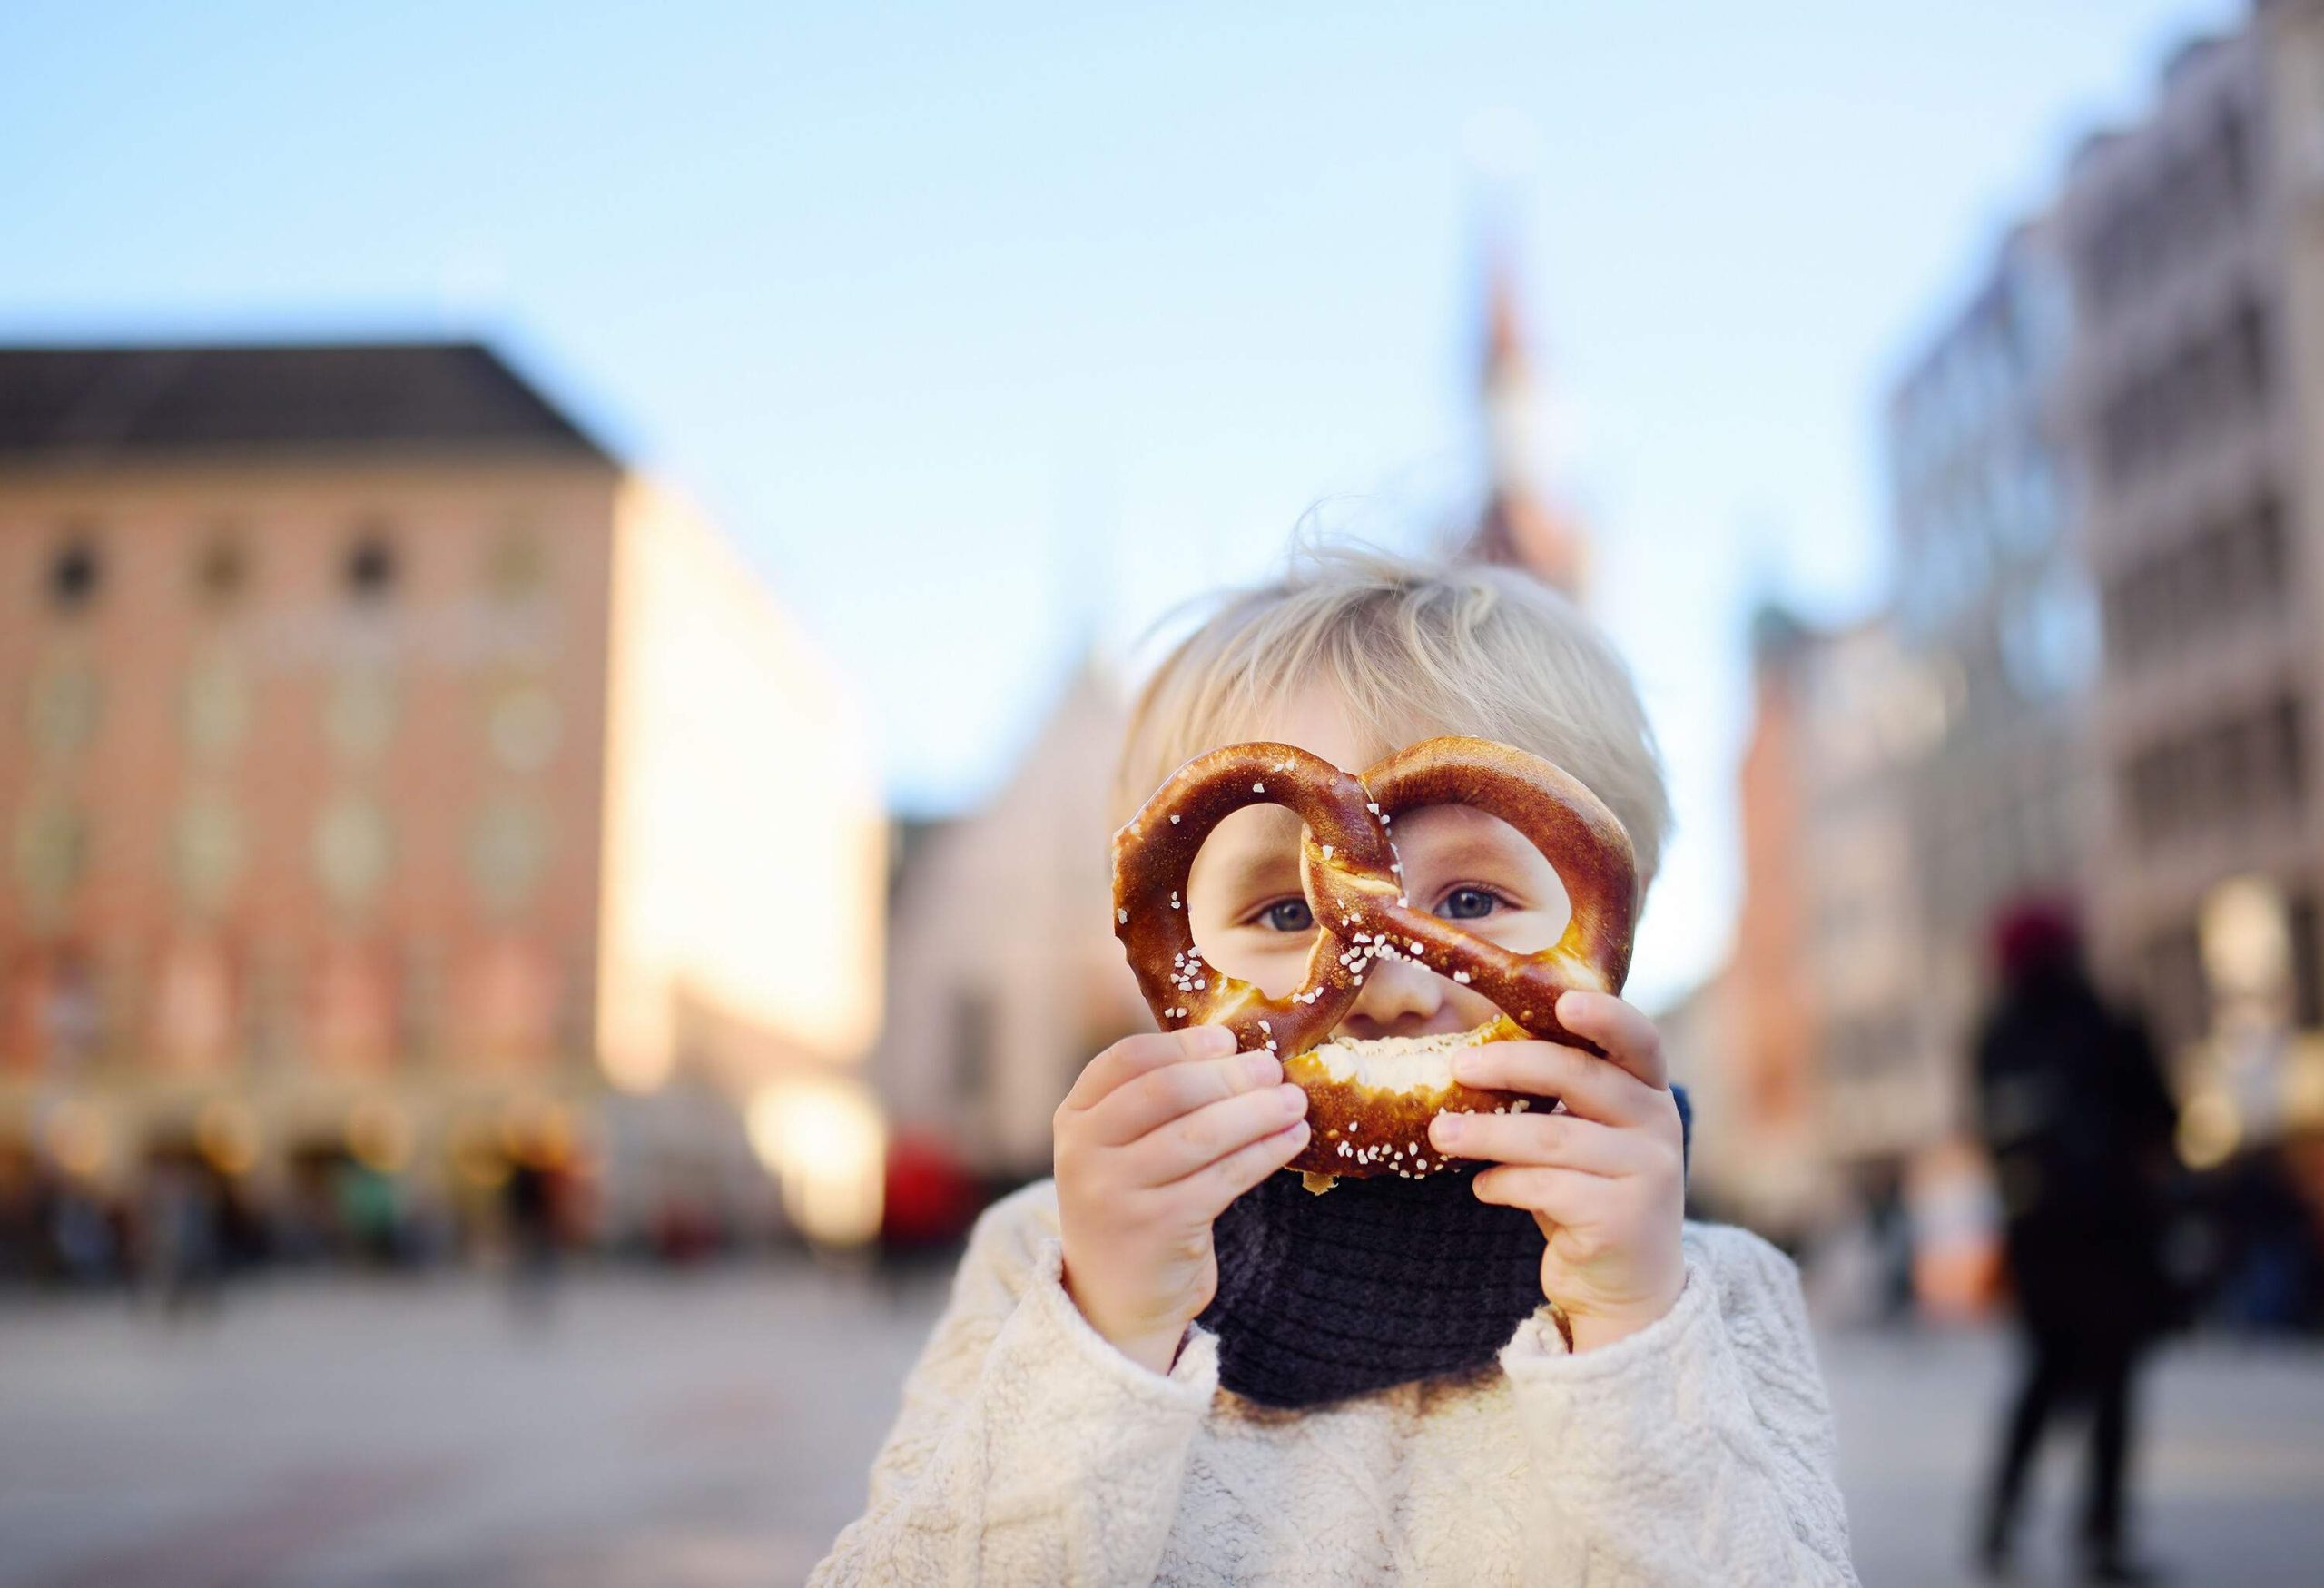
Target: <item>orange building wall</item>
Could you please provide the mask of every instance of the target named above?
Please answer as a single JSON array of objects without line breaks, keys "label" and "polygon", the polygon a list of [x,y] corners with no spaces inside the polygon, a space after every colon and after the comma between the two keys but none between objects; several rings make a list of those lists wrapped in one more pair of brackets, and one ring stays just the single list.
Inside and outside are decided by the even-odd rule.
[{"label": "orange building wall", "polygon": [[880,1020],[885,821],[859,709],[836,676],[785,617],[732,545],[671,494],[634,479],[622,488],[616,518],[616,600],[611,622],[609,792],[603,835],[602,998],[596,1036],[608,1076],[627,1089],[649,1090],[687,1061],[733,1094],[748,1094],[792,1065],[854,1061],[869,1049]]},{"label": "orange building wall", "polygon": [[1799,707],[1786,680],[1761,675],[1754,727],[1740,770],[1743,888],[1732,967],[1739,1038],[1731,1050],[1736,1072],[1735,1102],[1748,1110],[1753,1129],[1795,1130],[1807,1123],[1807,1070],[1816,1050],[1814,999],[1803,973],[1807,957],[1800,771],[1805,752]]},{"label": "orange building wall", "polygon": [[[599,464],[181,466],[18,471],[0,485],[0,1075],[20,1086],[89,1070],[147,1079],[365,1077],[416,1068],[546,1070],[591,1028],[614,470]],[[389,837],[386,869],[370,897],[335,897],[318,870],[319,824],[338,806],[379,812]],[[79,954],[93,965],[104,1021],[102,1051],[74,1058],[47,1042],[37,1002],[46,967]],[[25,883],[29,812],[59,802],[84,814],[89,836],[84,876],[59,905],[46,907]],[[214,901],[189,895],[176,856],[193,807],[227,814],[241,862]],[[97,706],[85,743],[65,749],[34,727],[41,693],[76,670],[94,677]],[[47,596],[47,569],[62,540],[79,534],[99,550],[101,585],[84,611],[58,614]],[[374,529],[395,552],[394,587],[376,604],[351,601],[342,574],[352,541]],[[507,865],[512,829],[547,837],[530,883],[496,891],[479,885],[479,845]],[[223,606],[203,597],[194,570],[222,537],[241,547],[247,571],[240,596]],[[215,1015],[219,972],[234,1015],[223,1042],[195,1040]],[[537,589],[505,577],[521,545],[537,560]],[[188,714],[241,725],[204,747]],[[390,715],[362,708],[382,680]]]}]

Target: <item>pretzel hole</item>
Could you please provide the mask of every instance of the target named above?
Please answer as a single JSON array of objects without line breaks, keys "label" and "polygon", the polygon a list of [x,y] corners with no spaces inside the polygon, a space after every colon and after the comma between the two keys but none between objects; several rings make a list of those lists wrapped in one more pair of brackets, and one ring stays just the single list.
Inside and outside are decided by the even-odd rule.
[{"label": "pretzel hole", "polygon": [[1284,1000],[1304,984],[1316,927],[1281,932],[1264,918],[1269,905],[1297,901],[1313,919],[1315,906],[1302,889],[1299,855],[1305,825],[1297,814],[1283,805],[1254,804],[1226,814],[1207,837],[1190,868],[1187,893],[1188,926],[1206,964],[1257,987],[1269,998]]},{"label": "pretzel hole", "polygon": [[[1410,907],[1416,912],[1443,915],[1451,926],[1517,954],[1533,954],[1552,947],[1561,939],[1571,919],[1571,896],[1557,866],[1520,829],[1482,809],[1460,804],[1413,808],[1395,816],[1393,830]],[[1460,896],[1470,892],[1492,896],[1489,912],[1462,918],[1458,912],[1481,901]]]}]

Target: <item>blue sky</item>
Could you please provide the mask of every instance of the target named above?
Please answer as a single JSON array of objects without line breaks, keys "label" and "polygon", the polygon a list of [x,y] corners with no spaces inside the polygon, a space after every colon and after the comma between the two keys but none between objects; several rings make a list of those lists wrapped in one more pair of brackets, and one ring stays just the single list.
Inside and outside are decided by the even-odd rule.
[{"label": "blue sky", "polygon": [[1645,925],[1634,988],[1651,1002],[1716,962],[1735,900],[1733,766],[1746,720],[1743,616],[1763,588],[1846,616],[1877,597],[1884,528],[1876,424],[1881,387],[2091,124],[2134,112],[2171,44],[2239,11],[2222,0],[1807,0],[1788,4],[1088,7],[76,5],[34,0],[0,8],[0,338],[478,331],[499,340],[621,448],[685,486],[733,530],[871,705],[893,796],[909,809],[957,809],[1001,774],[1088,636],[1117,650],[1167,607],[1211,584],[1262,573],[1303,511],[1393,543],[1446,509],[1470,479],[1480,212],[1513,216],[1561,485],[1597,537],[1600,612],[1635,664],[1669,759],[1681,826]]}]

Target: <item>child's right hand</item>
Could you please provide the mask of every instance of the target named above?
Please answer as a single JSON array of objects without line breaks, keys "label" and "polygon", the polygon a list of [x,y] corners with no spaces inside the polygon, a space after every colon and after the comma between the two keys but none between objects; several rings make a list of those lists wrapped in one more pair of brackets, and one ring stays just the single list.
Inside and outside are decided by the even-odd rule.
[{"label": "child's right hand", "polygon": [[1282,1066],[1271,1052],[1236,1052],[1233,1034],[1220,1026],[1196,1026],[1176,1032],[1131,1036],[1106,1050],[1088,1065],[1054,1116],[1055,1167],[1068,1295],[1098,1333],[1137,1363],[1167,1375],[1190,1323],[1212,1299],[1218,1283],[1211,1226],[1226,1206],[1297,1155],[1308,1138],[1305,1094],[1282,1080]]}]

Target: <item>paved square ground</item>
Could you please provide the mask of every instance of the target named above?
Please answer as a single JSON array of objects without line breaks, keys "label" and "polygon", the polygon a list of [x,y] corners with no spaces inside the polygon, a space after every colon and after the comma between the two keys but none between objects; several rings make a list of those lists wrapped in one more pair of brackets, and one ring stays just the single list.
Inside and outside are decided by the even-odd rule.
[{"label": "paved square ground", "polygon": [[[172,1327],[115,1303],[18,1299],[0,1306],[0,1583],[11,1588],[314,1584],[320,1587],[714,1588],[797,1583],[861,1504],[865,1467],[892,1411],[897,1386],[941,1298],[933,1283],[887,1291],[864,1277],[796,1267],[681,1275],[590,1274],[566,1282],[546,1322],[527,1323],[496,1285],[474,1276],[395,1282],[287,1280],[231,1294],[215,1321]],[[2147,1534],[2188,1586],[2324,1583],[2324,1353],[2203,1347],[2176,1351],[2155,1376],[2148,1404]],[[1844,1335],[1826,1341],[1860,1564],[1867,1583],[1955,1583],[1972,1486],[2008,1366],[2001,1340],[1971,1335]],[[2058,1548],[2074,1474],[2062,1447],[2044,1470],[2046,1508],[2030,1534],[2028,1582],[2064,1581]]]}]

